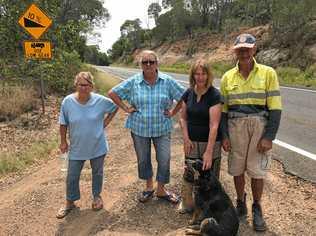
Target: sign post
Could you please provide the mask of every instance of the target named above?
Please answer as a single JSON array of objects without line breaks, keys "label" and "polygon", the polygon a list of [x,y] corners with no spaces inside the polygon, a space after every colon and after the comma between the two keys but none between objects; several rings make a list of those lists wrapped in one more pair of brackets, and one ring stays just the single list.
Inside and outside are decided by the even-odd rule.
[{"label": "sign post", "polygon": [[[52,20],[38,7],[34,4],[31,4],[24,14],[20,18],[18,22],[25,30],[28,33],[37,40],[29,41],[24,41],[24,50],[26,59],[37,59],[35,60],[52,59],[51,43],[48,41],[43,41],[39,40],[40,38],[52,24]],[[44,100],[45,96],[44,89],[44,82],[42,78],[42,73],[41,71],[40,82],[41,93],[42,109],[44,115],[45,109]]]}]

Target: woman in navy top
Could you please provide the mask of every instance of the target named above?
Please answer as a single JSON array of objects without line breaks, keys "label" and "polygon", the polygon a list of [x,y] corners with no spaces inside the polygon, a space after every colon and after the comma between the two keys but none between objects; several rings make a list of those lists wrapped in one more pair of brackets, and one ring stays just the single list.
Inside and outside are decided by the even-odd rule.
[{"label": "woman in navy top", "polygon": [[[220,136],[218,133],[218,129],[221,116],[221,104],[222,102],[220,93],[216,88],[212,86],[213,78],[210,66],[205,60],[198,60],[191,66],[190,75],[190,88],[186,91],[182,97],[183,102],[180,122],[183,134],[184,149],[186,162],[190,159],[201,159],[203,162],[203,170],[212,170],[219,179],[219,175],[221,156]],[[183,213],[193,210],[192,185],[184,179],[190,173],[186,173],[189,169],[185,167],[182,191],[182,197],[183,199],[180,205],[180,212]]]}]

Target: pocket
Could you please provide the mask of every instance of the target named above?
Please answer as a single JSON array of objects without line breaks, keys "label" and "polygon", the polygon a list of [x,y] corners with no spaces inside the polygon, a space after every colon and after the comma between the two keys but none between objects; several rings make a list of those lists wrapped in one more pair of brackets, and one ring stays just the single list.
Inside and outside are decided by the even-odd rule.
[{"label": "pocket", "polygon": [[238,89],[238,84],[229,84],[227,85],[226,85],[225,89],[228,91],[232,91]]},{"label": "pocket", "polygon": [[260,78],[257,79],[256,78],[253,82],[252,80],[251,87],[252,89],[257,90],[264,90],[266,89],[265,80],[264,80]]},{"label": "pocket", "polygon": [[261,157],[261,169],[264,170],[268,170],[270,167],[271,163],[271,159],[269,155],[265,154],[264,153]]}]

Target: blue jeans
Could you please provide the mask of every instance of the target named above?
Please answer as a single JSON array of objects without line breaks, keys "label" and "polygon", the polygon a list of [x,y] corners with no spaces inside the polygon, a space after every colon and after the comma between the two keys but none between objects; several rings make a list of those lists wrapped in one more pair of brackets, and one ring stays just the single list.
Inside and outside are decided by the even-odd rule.
[{"label": "blue jeans", "polygon": [[157,173],[156,180],[159,182],[164,184],[169,183],[170,179],[170,145],[171,147],[170,140],[171,140],[170,133],[159,137],[142,137],[132,133],[131,134],[133,140],[138,162],[138,175],[140,179],[147,180],[153,177],[153,170],[151,160],[151,143],[152,141],[156,152],[156,159],[158,164],[157,167]]},{"label": "blue jeans", "polygon": [[[79,183],[81,171],[83,167],[85,160],[69,160],[69,162],[66,183],[66,196],[67,200],[74,201],[80,199],[80,194]],[[101,192],[102,192],[103,178],[104,161],[105,155],[101,156],[90,160],[90,164],[92,169],[92,193],[94,198],[99,197]]]}]

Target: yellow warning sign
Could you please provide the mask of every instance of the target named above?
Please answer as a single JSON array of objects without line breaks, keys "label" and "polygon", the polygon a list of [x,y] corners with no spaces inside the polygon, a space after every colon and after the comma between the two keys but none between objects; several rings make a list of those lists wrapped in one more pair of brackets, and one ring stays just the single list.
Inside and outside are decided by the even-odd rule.
[{"label": "yellow warning sign", "polygon": [[26,11],[21,17],[18,22],[30,35],[36,39],[39,39],[44,32],[49,28],[52,23],[52,20],[38,7],[34,4],[31,4],[29,8]]},{"label": "yellow warning sign", "polygon": [[51,43],[48,41],[24,41],[24,44],[25,58],[30,59],[51,59],[52,55],[51,48]]}]

